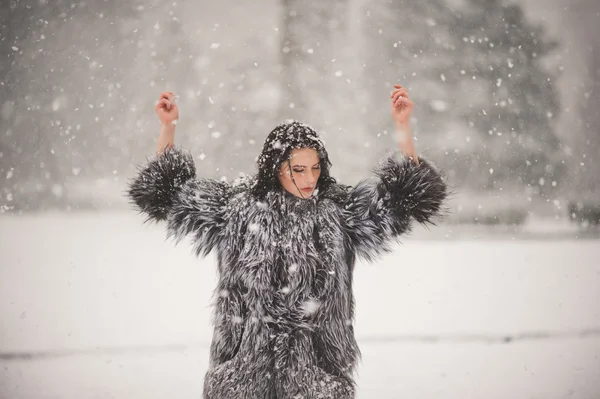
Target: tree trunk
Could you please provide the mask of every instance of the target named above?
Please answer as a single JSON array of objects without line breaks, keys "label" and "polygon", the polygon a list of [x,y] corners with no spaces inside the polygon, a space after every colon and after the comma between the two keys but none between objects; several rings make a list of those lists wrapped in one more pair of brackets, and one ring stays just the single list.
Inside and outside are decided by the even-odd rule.
[{"label": "tree trunk", "polygon": [[372,157],[355,156],[364,152],[367,139],[361,112],[360,95],[362,91],[360,87],[360,58],[356,55],[359,45],[355,38],[357,19],[351,19],[353,3],[349,0],[334,0],[330,1],[310,0],[282,0],[281,63],[281,96],[278,116],[278,120],[297,119],[312,125],[320,132],[327,143],[332,162],[345,156],[354,156],[352,167],[341,171],[334,170],[335,175],[347,181],[356,179],[365,175]]}]

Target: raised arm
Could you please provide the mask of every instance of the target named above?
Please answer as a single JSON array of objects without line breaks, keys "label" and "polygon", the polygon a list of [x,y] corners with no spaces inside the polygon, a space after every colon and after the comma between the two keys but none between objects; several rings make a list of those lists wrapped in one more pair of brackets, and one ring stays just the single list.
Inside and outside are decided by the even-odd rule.
[{"label": "raised arm", "polygon": [[127,196],[139,210],[147,215],[147,220],[167,221],[168,236],[180,241],[189,234],[193,234],[194,247],[196,254],[208,254],[219,242],[221,228],[224,222],[223,217],[228,202],[230,190],[230,184],[210,179],[197,178],[192,155],[174,146],[175,121],[178,117],[178,110],[172,99],[172,93],[162,93],[156,110],[162,122],[156,155],[140,168],[138,175],[131,180],[128,186]]},{"label": "raised arm", "polygon": [[415,165],[413,160],[402,154],[395,152],[386,156],[375,171],[373,178],[361,182],[351,189],[344,210],[350,244],[355,253],[366,259],[371,260],[381,254],[389,251],[394,238],[409,231],[413,220],[423,224],[434,224],[434,218],[439,215],[446,197],[446,184],[437,169],[425,159],[421,159],[419,165]]},{"label": "raised arm", "polygon": [[410,130],[409,121],[414,104],[408,99],[408,91],[401,86],[396,85],[391,96],[392,100],[391,113],[398,136],[399,150],[386,155],[375,170],[373,178],[361,182],[350,190],[344,210],[350,245],[357,255],[369,260],[390,250],[392,239],[409,231],[413,220],[423,224],[434,224],[434,218],[440,214],[447,195],[447,186],[438,169],[426,159],[418,159]]}]

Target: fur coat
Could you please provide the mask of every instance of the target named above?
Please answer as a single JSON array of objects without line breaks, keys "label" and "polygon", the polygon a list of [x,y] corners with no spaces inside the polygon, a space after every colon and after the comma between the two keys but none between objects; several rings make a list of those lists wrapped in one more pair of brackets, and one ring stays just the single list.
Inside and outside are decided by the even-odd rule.
[{"label": "fur coat", "polygon": [[166,220],[168,235],[178,240],[191,236],[195,253],[202,256],[214,250],[217,258],[219,279],[215,292],[214,329],[210,352],[210,364],[204,380],[204,399],[313,398],[347,399],[356,397],[353,374],[360,352],[353,331],[354,303],[352,288],[353,270],[357,256],[370,260],[389,250],[395,238],[409,230],[412,222],[428,223],[439,214],[446,196],[446,184],[436,168],[425,159],[417,166],[396,152],[385,156],[371,178],[351,187],[335,183],[325,191],[306,199],[296,197],[279,188],[271,191],[259,200],[252,192],[253,177],[231,183],[196,177],[194,161],[189,154],[176,147],[151,159],[129,183],[128,195],[134,204],[152,220]]}]

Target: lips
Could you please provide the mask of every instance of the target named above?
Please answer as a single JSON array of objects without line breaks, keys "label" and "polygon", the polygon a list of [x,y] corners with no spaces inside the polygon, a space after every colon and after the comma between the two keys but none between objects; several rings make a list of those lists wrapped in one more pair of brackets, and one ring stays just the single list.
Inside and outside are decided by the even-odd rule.
[{"label": "lips", "polygon": [[308,193],[313,191],[313,188],[311,187],[307,187],[309,188],[302,188],[301,190]]}]

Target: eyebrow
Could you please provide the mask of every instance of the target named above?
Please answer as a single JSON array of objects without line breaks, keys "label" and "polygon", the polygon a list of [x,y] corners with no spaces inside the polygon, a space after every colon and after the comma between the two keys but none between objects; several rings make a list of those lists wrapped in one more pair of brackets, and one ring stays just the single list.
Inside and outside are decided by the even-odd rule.
[{"label": "eyebrow", "polygon": [[[292,167],[307,167],[304,165],[294,164],[296,165],[292,165]],[[321,163],[319,162],[321,161],[318,162],[312,166],[315,166]]]}]

